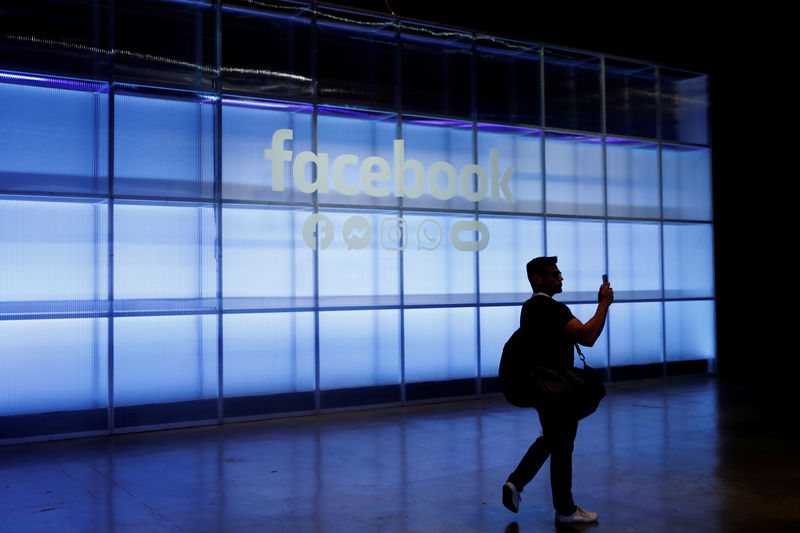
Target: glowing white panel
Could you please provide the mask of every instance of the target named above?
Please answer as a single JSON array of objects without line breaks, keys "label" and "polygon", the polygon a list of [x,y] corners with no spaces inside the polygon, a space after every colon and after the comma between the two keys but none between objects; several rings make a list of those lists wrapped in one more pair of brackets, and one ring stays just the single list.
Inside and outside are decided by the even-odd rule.
[{"label": "glowing white panel", "polygon": [[91,300],[106,299],[108,292],[108,220],[106,204],[90,203],[11,200],[0,200],[0,301],[65,300]]},{"label": "glowing white panel", "polygon": [[469,307],[464,308],[446,308],[412,309],[405,311],[405,377],[407,382],[417,382],[456,379],[473,377],[477,376],[477,354],[476,309]]},{"label": "glowing white panel", "polygon": [[712,297],[714,292],[713,235],[713,227],[709,224],[664,224],[664,257],[665,293],[667,297]]},{"label": "glowing white panel", "polygon": [[27,86],[0,83],[0,177],[0,190],[72,192],[107,192],[108,94],[62,88]]},{"label": "glowing white panel", "polygon": [[212,196],[214,183],[214,104],[193,100],[189,101],[172,98],[147,97],[118,93],[115,97],[114,180],[114,193],[119,194],[146,195],[169,194],[192,196]]},{"label": "glowing white panel", "polygon": [[302,239],[303,224],[311,214],[311,210],[293,210],[277,208],[223,207],[223,295],[227,298],[277,298],[283,300],[285,305],[294,305],[297,299],[313,298],[313,251]]},{"label": "glowing white panel", "polygon": [[215,315],[193,316],[161,316],[114,318],[114,401],[116,406],[134,405],[216,398],[218,389],[217,320]]},{"label": "glowing white panel", "polygon": [[480,220],[488,227],[491,236],[489,246],[479,253],[479,269],[481,298],[481,302],[506,301],[510,298],[518,300],[531,293],[531,287],[527,277],[525,266],[528,261],[544,254],[544,224],[541,218],[513,217],[497,217],[481,216]]},{"label": "glowing white panel", "polygon": [[[292,178],[292,158],[304,151],[310,151],[312,147],[312,123],[310,109],[274,103],[255,101],[237,101],[223,104],[222,115],[222,194],[224,198],[251,200],[265,200],[311,202],[310,195],[296,190]],[[280,142],[278,148],[290,152],[278,167],[283,175],[283,191],[279,190],[281,181],[273,176],[273,160],[267,160],[265,150],[273,150],[273,135],[280,129],[292,130],[292,139]]]},{"label": "glowing white panel", "polygon": [[631,299],[658,298],[662,297],[661,284],[661,229],[659,223],[609,221],[608,229],[609,278],[617,298]]},{"label": "glowing white panel", "polygon": [[648,143],[624,142],[608,139],[606,155],[608,194],[608,216],[645,217],[657,218],[660,214],[660,204],[657,145]]},{"label": "glowing white panel", "polygon": [[710,151],[706,149],[665,145],[662,150],[662,165],[664,196],[663,217],[671,219],[696,220],[711,220],[712,204],[711,173]]},{"label": "glowing white panel", "polygon": [[563,288],[565,298],[575,298],[596,300],[597,291],[602,283],[602,275],[605,271],[605,225],[604,221],[580,220],[556,220],[552,219],[547,221],[547,255],[558,257],[558,266],[564,277]]},{"label": "glowing white panel", "polygon": [[[471,223],[473,217],[440,215],[433,213],[421,215],[404,214],[402,221],[389,219],[382,221],[380,237],[387,247],[401,246],[403,242],[409,242],[403,253],[403,274],[406,303],[447,302],[476,302],[476,264],[474,252],[465,251],[455,248],[451,239],[451,231],[457,222],[464,221]],[[466,232],[461,232],[460,238],[473,238]],[[405,239],[400,241],[394,238],[402,232]]]},{"label": "glowing white panel", "polygon": [[[588,365],[594,368],[603,368],[608,366],[608,323],[593,347],[580,347]],[[570,304],[569,307],[575,317],[585,323],[594,316],[597,306],[594,304]],[[583,366],[577,351],[574,352],[574,366],[579,367]],[[557,296],[556,299],[562,299]]]},{"label": "glowing white panel", "polygon": [[404,122],[403,127],[404,155],[403,160],[409,165],[408,161],[418,161],[425,172],[425,178],[420,173],[409,168],[405,174],[407,188],[413,188],[416,179],[426,179],[426,187],[419,198],[405,197],[402,204],[407,207],[446,208],[473,209],[475,203],[466,200],[461,190],[460,179],[464,167],[474,163],[472,132],[469,123],[460,123],[451,124],[446,121],[420,120],[413,122]]},{"label": "glowing white panel", "polygon": [[[317,151],[328,154],[328,166],[329,192],[319,194],[319,202],[326,203],[392,206],[400,202],[395,194],[393,169],[394,163],[394,141],[397,137],[397,123],[393,120],[378,120],[374,117],[360,116],[354,112],[349,116],[335,116],[320,114],[317,119],[318,129]],[[362,182],[366,181],[367,188]]]},{"label": "glowing white panel", "polygon": [[384,221],[396,221],[396,215],[389,213],[378,213],[363,211],[339,211],[321,210],[321,214],[327,217],[333,225],[335,236],[330,246],[319,251],[319,294],[322,305],[344,305],[358,303],[383,303],[389,297],[389,303],[399,303],[400,285],[400,260],[398,252],[385,247],[384,235],[379,232]]},{"label": "glowing white panel", "polygon": [[477,142],[478,146],[478,164],[489,172],[491,182],[491,150],[497,150],[497,178],[501,180],[507,169],[514,169],[507,185],[515,200],[511,203],[506,196],[498,191],[496,198],[492,198],[491,191],[480,203],[480,210],[507,212],[541,213],[543,209],[542,194],[542,136],[537,132],[522,132],[510,129],[497,131],[492,131],[489,126],[484,125],[482,130],[479,126]]},{"label": "glowing white panel", "polygon": [[602,144],[599,139],[584,137],[575,139],[565,136],[547,135],[545,139],[546,212],[557,214],[602,216],[604,212],[604,197]]},{"label": "glowing white panel", "polygon": [[227,314],[223,316],[223,392],[226,397],[272,394],[315,390],[314,351],[314,317],[312,313],[268,313],[264,314]]},{"label": "glowing white panel", "polygon": [[652,363],[661,363],[663,358],[663,337],[662,304],[657,302],[623,303],[619,302],[612,304],[607,326],[611,341],[611,366],[647,364]]},{"label": "glowing white panel", "polygon": [[480,321],[481,333],[480,337],[481,351],[481,377],[496,377],[504,345],[511,335],[519,326],[519,320],[521,305],[510,306],[484,307],[480,308]]},{"label": "glowing white panel", "polygon": [[715,303],[710,300],[666,302],[665,307],[665,324],[667,360],[674,361],[704,359],[714,359],[716,350],[715,341]]},{"label": "glowing white panel", "polygon": [[400,383],[401,376],[400,359],[400,310],[365,310],[363,311],[320,312],[320,389],[331,389],[394,384]]},{"label": "glowing white panel", "polygon": [[114,233],[115,299],[151,298],[209,298],[216,296],[216,263],[214,255],[214,243],[216,232],[213,208],[181,205],[117,204],[114,208]]},{"label": "glowing white panel", "polygon": [[0,416],[98,408],[106,408],[108,399],[107,336],[107,319],[60,319],[47,320],[0,321]]}]

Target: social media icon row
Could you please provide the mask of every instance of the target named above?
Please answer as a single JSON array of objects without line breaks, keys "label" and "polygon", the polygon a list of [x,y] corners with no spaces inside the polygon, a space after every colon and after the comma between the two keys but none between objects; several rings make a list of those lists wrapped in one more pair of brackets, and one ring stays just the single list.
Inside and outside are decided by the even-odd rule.
[{"label": "social media icon row", "polygon": [[[460,220],[453,223],[450,228],[449,237],[454,248],[463,251],[481,251],[489,244],[489,230],[485,224],[477,220]],[[324,214],[313,214],[307,218],[303,225],[302,234],[304,242],[313,250],[324,250],[332,244],[335,232],[334,223]],[[409,223],[401,217],[385,217],[380,220],[379,229],[380,246],[387,251],[399,251],[408,247]],[[342,227],[342,237],[348,249],[354,250],[366,248],[373,241],[373,226],[364,216],[354,215],[346,219]],[[438,248],[443,242],[444,232],[439,222],[431,218],[425,218],[416,227],[416,249],[432,251]]]}]

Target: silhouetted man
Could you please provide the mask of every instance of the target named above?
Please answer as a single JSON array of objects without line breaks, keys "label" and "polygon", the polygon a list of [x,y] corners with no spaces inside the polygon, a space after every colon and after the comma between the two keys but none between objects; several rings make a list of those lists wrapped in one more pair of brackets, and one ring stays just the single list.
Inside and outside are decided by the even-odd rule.
[{"label": "silhouetted man", "polygon": [[[602,284],[598,294],[598,305],[594,316],[584,324],[572,314],[568,307],[552,298],[556,294],[561,292],[563,278],[556,264],[557,257],[539,257],[527,263],[527,275],[535,294],[523,304],[519,325],[533,345],[532,352],[536,354],[535,366],[551,369],[571,369],[573,365],[575,343],[591,347],[603,331],[609,305],[613,302],[613,291],[607,281]],[[530,447],[515,470],[511,473],[503,487],[503,504],[514,513],[518,512],[520,498],[519,494],[532,479],[549,456],[552,494],[556,522],[564,523],[593,522],[598,519],[598,513],[586,511],[574,503],[572,495],[572,453],[578,425],[577,414],[555,400],[550,404],[540,405],[537,409],[543,433]]]}]

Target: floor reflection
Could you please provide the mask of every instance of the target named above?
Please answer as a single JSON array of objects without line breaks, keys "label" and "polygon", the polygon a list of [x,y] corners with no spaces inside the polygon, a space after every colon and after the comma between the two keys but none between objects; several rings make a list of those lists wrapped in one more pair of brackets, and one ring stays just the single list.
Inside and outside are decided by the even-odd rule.
[{"label": "floor reflection", "polygon": [[747,400],[724,394],[727,386],[712,377],[613,386],[598,412],[581,423],[574,454],[574,495],[581,507],[601,513],[598,524],[554,524],[547,465],[522,494],[520,513],[514,516],[500,504],[501,484],[540,430],[535,412],[511,407],[500,398],[229,425],[0,448],[0,531],[102,531],[117,532],[164,531],[219,532],[277,531],[344,532],[437,532],[644,531],[736,532],[755,527],[775,532],[797,523],[800,498],[797,441],[789,439],[787,431],[759,431],[780,420]]}]

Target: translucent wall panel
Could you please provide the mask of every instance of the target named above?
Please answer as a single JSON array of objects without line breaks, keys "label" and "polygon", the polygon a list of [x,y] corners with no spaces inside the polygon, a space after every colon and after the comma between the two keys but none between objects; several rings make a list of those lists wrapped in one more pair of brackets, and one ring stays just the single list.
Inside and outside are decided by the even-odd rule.
[{"label": "translucent wall panel", "polygon": [[435,381],[475,377],[477,373],[476,309],[471,307],[451,308],[411,309],[405,311],[405,377],[407,382]]},{"label": "translucent wall panel", "polygon": [[[403,174],[405,178],[403,205],[407,207],[421,207],[441,209],[474,209],[474,200],[470,201],[464,194],[461,183],[473,184],[476,168],[468,166],[474,163],[472,128],[470,123],[458,121],[447,121],[428,119],[406,119],[403,124],[404,153],[402,158],[396,155],[399,160],[403,162]],[[470,194],[476,194],[480,188],[472,187],[467,188]],[[395,163],[395,173],[399,174],[398,165]],[[423,181],[427,181],[424,189],[420,186]]]},{"label": "translucent wall panel", "polygon": [[580,220],[558,220],[550,219],[547,224],[547,255],[558,257],[558,265],[564,279],[563,286],[563,299],[588,299],[596,301],[597,292],[602,282],[602,275],[605,271],[605,225],[604,221]]},{"label": "translucent wall panel", "polygon": [[26,76],[28,81],[41,80],[39,85],[20,85],[2,82],[8,80],[15,81],[23,77],[0,73],[0,191],[82,192],[106,192],[108,188],[108,97],[102,85],[79,82],[45,80],[34,76]]},{"label": "translucent wall panel", "polygon": [[606,146],[606,165],[608,192],[608,203],[607,212],[609,216],[639,218],[656,218],[660,216],[660,199],[657,144],[608,138]]},{"label": "translucent wall panel", "polygon": [[662,138],[684,143],[709,144],[708,117],[709,97],[708,76],[688,72],[669,69],[662,69],[660,75]]},{"label": "translucent wall panel", "polygon": [[[302,153],[312,149],[312,118],[309,107],[257,101],[225,99],[222,114],[222,196],[227,199],[311,202],[311,195],[298,190],[294,184],[292,159]],[[302,179],[303,173],[298,171],[298,179]]]},{"label": "translucent wall panel", "polygon": [[212,197],[214,192],[214,175],[215,109],[212,102],[189,96],[127,94],[118,92],[115,97],[114,193],[125,195],[163,195],[197,197]]},{"label": "translucent wall panel", "polygon": [[664,224],[664,256],[665,296],[670,297],[690,298],[701,297],[713,297],[714,291],[713,236],[713,227],[708,224]]},{"label": "translucent wall panel", "polygon": [[615,291],[615,297],[619,299],[645,299],[662,297],[661,240],[661,226],[657,223],[610,221],[608,227],[609,278]]},{"label": "translucent wall panel", "polygon": [[474,54],[477,109],[477,120],[522,124],[541,124],[541,100],[538,90],[541,85],[540,52],[539,48],[530,44],[495,38],[479,38],[479,43]]},{"label": "translucent wall panel", "polygon": [[0,321],[0,416],[101,408],[106,408],[108,399],[108,377],[107,360],[108,344],[106,319],[76,319]]},{"label": "translucent wall panel", "polygon": [[351,311],[321,312],[319,317],[320,357],[320,389],[334,389],[399,384],[401,380],[400,355],[400,310],[363,310]]},{"label": "translucent wall panel", "polygon": [[226,308],[242,307],[246,308],[311,306],[314,288],[313,273],[313,250],[303,239],[304,229],[312,214],[310,209],[292,210],[287,208],[237,207],[223,207],[223,255],[224,259],[222,289]]},{"label": "translucent wall panel", "polygon": [[218,392],[217,315],[186,315],[180,316],[118,317],[114,319],[114,406],[124,406],[215,398]]},{"label": "translucent wall panel", "polygon": [[[480,243],[476,235],[474,219],[470,217],[442,215],[433,213],[417,214],[405,213],[401,219],[384,219],[381,224],[380,237],[387,247],[398,247],[407,242],[403,255],[403,272],[405,304],[455,303],[476,302],[477,296],[475,253],[458,249],[454,246],[453,237],[464,240],[465,245]],[[466,231],[456,231],[462,226]],[[403,241],[397,240],[402,235]]]},{"label": "translucent wall panel", "polygon": [[[216,266],[214,244],[216,236],[214,209],[208,206],[117,203],[114,207],[114,288],[116,300],[135,299],[199,299],[216,297]],[[151,304],[143,302],[128,302],[121,304],[137,309]]]},{"label": "translucent wall panel", "polygon": [[400,65],[402,70],[402,80],[401,95],[403,109],[411,112],[468,117],[471,111],[471,75],[470,64],[471,60],[469,34],[460,34],[449,29],[415,26],[406,23],[403,27]]},{"label": "translucent wall panel", "polygon": [[483,251],[479,253],[480,293],[482,303],[517,301],[525,298],[531,293],[531,287],[527,277],[525,266],[528,261],[544,254],[544,225],[542,219],[538,218],[519,217],[481,216],[479,220],[486,225],[491,236],[490,245]]},{"label": "translucent wall panel", "polygon": [[314,352],[314,313],[268,313],[264,314],[224,314],[223,319],[223,391],[225,397],[264,395],[288,392],[313,391],[315,387]]},{"label": "translucent wall panel", "polygon": [[716,351],[715,344],[715,305],[713,300],[665,302],[665,324],[667,360],[674,361],[704,359],[713,359]]},{"label": "translucent wall panel", "polygon": [[311,77],[313,56],[310,12],[305,5],[298,4],[268,5],[260,1],[256,9],[252,2],[246,2],[244,8],[227,4],[222,7],[222,32],[224,39],[222,50],[222,86],[225,91],[243,92],[256,95],[290,99],[311,97],[314,82]]},{"label": "translucent wall panel", "polygon": [[318,257],[319,297],[321,306],[356,305],[400,305],[400,257],[391,238],[390,228],[399,228],[396,213],[379,213],[363,211],[343,211],[321,210],[320,215],[324,217],[322,224],[331,224],[334,237],[330,245],[320,250]]},{"label": "translucent wall panel", "polygon": [[657,115],[656,94],[656,66],[615,59],[605,58],[606,131],[611,134],[617,134],[637,137],[656,138],[657,134],[656,123]]},{"label": "translucent wall panel", "polygon": [[[584,323],[594,314],[602,274],[608,272],[617,295],[605,332],[585,356],[614,380],[703,366],[660,364],[714,357],[714,266],[707,77],[586,52],[568,51],[310,2],[117,0],[113,5],[87,0],[74,6],[82,19],[57,2],[39,2],[40,11],[13,6],[2,12],[13,23],[0,39],[0,67],[20,72],[0,72],[0,346],[0,416],[25,416],[9,426],[25,427],[25,420],[74,420],[78,431],[147,426],[217,419],[251,417],[476,394],[481,376],[487,392],[495,388],[502,345],[518,326],[520,306],[532,294],[524,266],[533,256],[556,255],[565,279],[561,298]],[[98,80],[86,82],[23,73],[31,70]],[[33,27],[43,17],[61,21],[58,29]],[[143,27],[150,27],[151,43],[139,39]],[[21,437],[3,426],[0,439]]]},{"label": "translucent wall panel", "polygon": [[710,150],[701,148],[683,147],[672,145],[664,145],[662,149],[663,201],[663,217],[672,219],[695,220],[711,220],[712,210],[712,198]]},{"label": "translucent wall panel", "polygon": [[663,338],[664,330],[662,316],[662,302],[644,302],[634,303],[618,302],[613,304],[607,326],[611,342],[611,366],[634,365],[657,363],[661,363],[663,359]]},{"label": "translucent wall panel", "polygon": [[[603,368],[608,366],[608,323],[593,347],[580,347],[583,353],[587,364],[593,368]],[[576,318],[585,323],[594,316],[597,307],[595,302],[591,304],[569,304],[568,306]],[[583,365],[576,349],[573,360],[575,366],[581,368]],[[566,299],[566,295],[560,295],[555,298],[562,301]],[[560,271],[564,268],[559,264]]]},{"label": "translucent wall panel", "polygon": [[352,204],[388,206],[399,206],[399,198],[395,195],[394,176],[392,169],[395,165],[393,141],[398,137],[397,124],[393,117],[352,111],[325,109],[319,113],[317,121],[317,151],[321,154],[327,154],[327,164],[316,168],[317,176],[325,172],[327,192],[320,192],[317,199],[321,203]]},{"label": "translucent wall panel", "polygon": [[480,210],[527,213],[539,213],[543,212],[542,185],[542,137],[540,131],[494,126],[482,123],[478,128],[477,144],[478,164],[486,171],[489,184],[488,192],[479,203]]},{"label": "translucent wall panel", "polygon": [[[214,37],[216,30],[215,6],[213,1],[177,2],[165,2],[158,0],[116,0],[112,5],[115,10],[113,36],[115,73],[118,78],[130,78],[160,83],[177,84],[209,88],[213,87],[216,62],[216,43]],[[147,28],[147,38],[142,38],[142,28]]]},{"label": "translucent wall panel", "polygon": [[[106,300],[108,293],[108,210],[107,204],[75,201],[49,201],[6,198],[0,201],[0,301]],[[80,310],[77,303],[66,309],[59,306],[59,310]]]},{"label": "translucent wall panel", "polygon": [[481,334],[480,338],[481,358],[481,365],[480,372],[482,378],[498,376],[498,369],[504,345],[515,330],[519,328],[519,319],[523,300],[521,300],[520,305],[483,307],[480,308],[480,322]]},{"label": "translucent wall panel", "polygon": [[[318,6],[317,21],[317,75],[319,80],[318,95],[323,102],[348,102],[357,105],[389,109],[394,107],[396,102],[396,73],[395,62],[398,53],[397,34],[389,19],[354,13],[344,13],[335,9]],[[344,17],[350,24],[342,24]]]},{"label": "translucent wall panel", "polygon": [[599,57],[570,51],[545,48],[544,52],[545,70],[545,124],[550,127],[597,132],[602,131],[601,68]]},{"label": "translucent wall panel", "polygon": [[545,160],[546,212],[554,214],[585,215],[604,216],[603,146],[599,138],[552,133],[548,132],[545,138]]},{"label": "translucent wall panel", "polygon": [[[0,36],[0,54],[2,68],[25,72],[46,72],[62,76],[67,70],[71,76],[103,77],[109,74],[108,63],[108,30],[93,23],[99,17],[108,17],[107,4],[90,1],[64,3],[60,2],[3,2],[3,22],[5,29]],[[49,16],[55,23],[42,24],[43,17]]]}]

